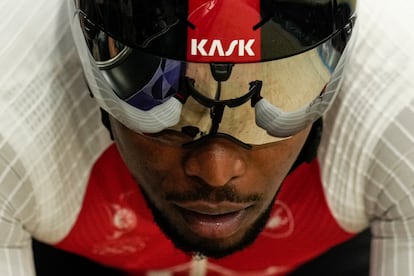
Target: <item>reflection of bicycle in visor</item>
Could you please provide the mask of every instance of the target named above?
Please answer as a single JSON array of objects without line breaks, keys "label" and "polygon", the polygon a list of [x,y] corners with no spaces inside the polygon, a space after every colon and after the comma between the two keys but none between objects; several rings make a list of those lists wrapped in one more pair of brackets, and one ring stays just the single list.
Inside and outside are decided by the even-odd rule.
[{"label": "reflection of bicycle in visor", "polygon": [[137,132],[152,135],[162,132],[174,132],[175,139],[182,144],[213,135],[223,135],[243,145],[268,143],[292,135],[309,126],[323,115],[334,98],[339,84],[345,59],[346,45],[353,28],[355,0],[206,0],[173,1],[167,0],[135,1],[95,0],[75,0],[73,29],[90,89],[102,108],[108,112],[127,127]]}]

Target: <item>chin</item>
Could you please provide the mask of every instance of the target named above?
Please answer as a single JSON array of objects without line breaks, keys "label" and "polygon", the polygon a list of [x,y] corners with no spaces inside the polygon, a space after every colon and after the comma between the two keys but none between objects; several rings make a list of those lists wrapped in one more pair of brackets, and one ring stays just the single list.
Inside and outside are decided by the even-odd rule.
[{"label": "chin", "polygon": [[170,222],[170,218],[157,208],[142,188],[141,190],[148,205],[152,213],[155,221],[165,235],[174,245],[178,249],[184,252],[184,253],[196,256],[203,256],[217,259],[222,258],[242,250],[248,247],[255,241],[266,225],[271,213],[271,212],[276,196],[274,197],[269,205],[265,210],[256,220],[247,231],[242,234],[235,233],[235,235],[241,236],[237,238],[227,238],[224,240],[214,240],[196,237],[192,238],[188,235],[183,234]]}]

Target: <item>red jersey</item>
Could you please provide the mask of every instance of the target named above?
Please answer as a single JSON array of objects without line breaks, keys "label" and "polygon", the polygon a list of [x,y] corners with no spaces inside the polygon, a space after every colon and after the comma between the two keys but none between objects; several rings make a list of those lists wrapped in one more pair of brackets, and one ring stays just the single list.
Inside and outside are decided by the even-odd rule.
[{"label": "red jersey", "polygon": [[264,230],[252,245],[241,251],[221,259],[198,259],[176,249],[156,225],[137,184],[132,177],[122,160],[115,146],[113,144],[101,157],[94,166],[92,171],[80,214],[74,226],[67,237],[56,246],[87,257],[100,263],[128,271],[133,275],[150,275],[155,272],[163,272],[167,275],[192,275],[195,269],[199,271],[197,275],[282,275],[299,265],[352,236],[341,228],[333,218],[326,203],[321,183],[317,160],[309,164],[302,164],[286,178],[274,204],[270,218]]}]

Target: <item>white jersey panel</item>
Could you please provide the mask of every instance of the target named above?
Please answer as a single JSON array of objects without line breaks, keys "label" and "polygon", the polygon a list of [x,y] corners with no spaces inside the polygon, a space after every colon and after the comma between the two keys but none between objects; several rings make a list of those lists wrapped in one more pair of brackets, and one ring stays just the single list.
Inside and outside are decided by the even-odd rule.
[{"label": "white jersey panel", "polygon": [[[0,111],[0,255],[2,247],[25,248],[30,250],[30,234],[44,242],[56,242],[63,238],[71,228],[80,209],[90,170],[95,160],[110,143],[109,135],[100,122],[99,109],[94,100],[90,97],[83,79],[83,75],[71,35],[66,1],[56,0],[19,0],[17,1],[1,1],[0,6],[0,17],[2,21],[0,28],[0,38],[2,46],[0,50]],[[0,275],[4,275],[2,263],[5,259],[0,257]]]},{"label": "white jersey panel", "polygon": [[[70,230],[79,211],[91,167],[96,159],[111,142],[107,132],[100,122],[99,109],[87,91],[71,34],[65,0],[10,0],[0,2],[0,85],[0,275],[34,275],[33,269],[30,236],[52,243],[61,240]],[[325,119],[324,135],[319,153],[326,197],[334,216],[343,228],[351,232],[357,232],[371,224],[374,237],[371,275],[414,275],[414,100],[414,45],[412,28],[414,24],[414,5],[410,1],[362,0],[359,6],[359,33],[341,93]]]},{"label": "white jersey panel", "polygon": [[414,275],[414,45],[414,3],[400,0],[392,1],[365,0],[359,2],[358,35],[356,43],[344,81],[341,93],[325,118],[324,136],[319,151],[323,181],[328,202],[335,216],[344,229],[354,233],[370,225],[373,236],[373,243],[371,275]]}]

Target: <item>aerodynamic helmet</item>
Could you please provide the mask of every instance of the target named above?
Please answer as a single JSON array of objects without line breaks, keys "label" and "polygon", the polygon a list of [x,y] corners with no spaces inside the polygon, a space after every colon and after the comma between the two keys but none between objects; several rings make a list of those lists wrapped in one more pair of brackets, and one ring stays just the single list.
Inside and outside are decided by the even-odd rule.
[{"label": "aerodynamic helmet", "polygon": [[355,19],[356,0],[70,0],[70,8],[72,29],[90,90],[102,108],[131,130],[146,135],[156,135],[169,132],[178,143],[185,144],[210,135],[224,135],[246,145],[263,144],[291,136],[309,126],[323,115],[335,97],[340,83]]}]

